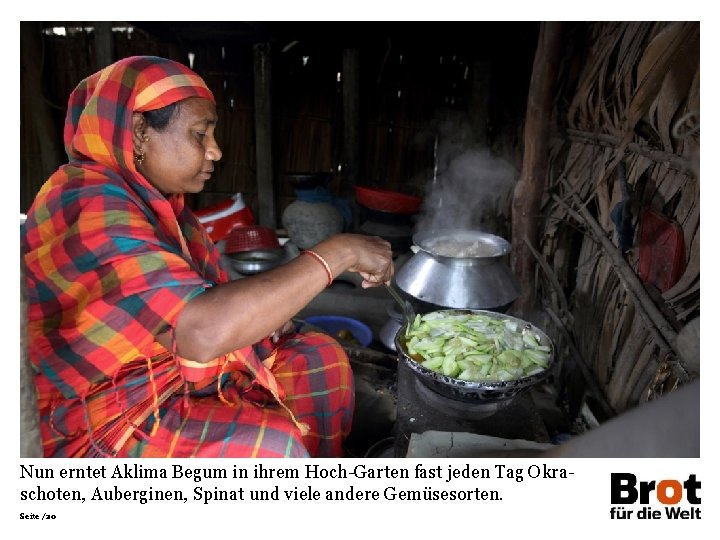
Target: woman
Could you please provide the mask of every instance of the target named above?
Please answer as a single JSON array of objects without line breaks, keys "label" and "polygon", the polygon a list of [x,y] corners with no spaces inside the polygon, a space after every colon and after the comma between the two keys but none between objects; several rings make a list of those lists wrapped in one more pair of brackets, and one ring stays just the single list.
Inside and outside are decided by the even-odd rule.
[{"label": "woman", "polygon": [[28,323],[29,356],[36,368],[44,456],[197,457],[341,456],[343,438],[349,433],[354,400],[352,376],[344,350],[328,336],[317,334],[295,335],[287,322],[342,271],[360,272],[365,287],[389,281],[393,271],[390,244],[378,238],[347,234],[331,237],[283,266],[259,275],[229,282],[216,249],[184,201],[184,193],[201,192],[222,154],[214,135],[217,118],[213,96],[201,78],[181,64],[157,57],[132,57],[121,60],[81,82],[70,96],[64,134],[69,163],[59,168],[41,188],[28,214],[23,242],[29,292]]}]

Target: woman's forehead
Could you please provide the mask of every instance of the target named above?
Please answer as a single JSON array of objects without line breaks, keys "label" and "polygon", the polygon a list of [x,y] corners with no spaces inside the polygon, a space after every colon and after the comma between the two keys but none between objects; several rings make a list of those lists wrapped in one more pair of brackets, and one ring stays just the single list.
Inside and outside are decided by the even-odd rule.
[{"label": "woman's forehead", "polygon": [[181,101],[179,104],[179,116],[184,118],[186,121],[196,123],[194,122],[206,121],[209,123],[216,123],[218,119],[215,104],[211,101],[205,98],[197,97],[192,97]]}]

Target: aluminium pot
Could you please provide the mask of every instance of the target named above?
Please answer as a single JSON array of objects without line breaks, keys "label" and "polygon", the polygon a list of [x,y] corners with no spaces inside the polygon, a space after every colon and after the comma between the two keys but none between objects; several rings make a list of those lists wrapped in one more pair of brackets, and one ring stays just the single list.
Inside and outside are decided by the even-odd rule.
[{"label": "aluminium pot", "polygon": [[506,262],[512,246],[501,237],[475,230],[461,229],[438,229],[420,232],[413,236],[413,242],[419,249],[398,271],[395,278],[398,287],[411,296],[426,303],[441,307],[483,309],[503,311],[519,296],[519,287]]}]

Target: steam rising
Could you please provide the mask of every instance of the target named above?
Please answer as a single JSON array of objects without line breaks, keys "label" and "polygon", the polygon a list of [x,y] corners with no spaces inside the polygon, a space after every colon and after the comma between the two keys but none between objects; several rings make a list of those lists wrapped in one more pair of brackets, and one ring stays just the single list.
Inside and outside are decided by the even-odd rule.
[{"label": "steam rising", "polygon": [[498,230],[504,220],[509,218],[512,193],[517,179],[517,171],[506,161],[498,157],[491,156],[489,150],[473,146],[470,129],[466,122],[445,121],[440,127],[436,142],[436,161],[432,177],[427,184],[422,210],[416,224],[416,231],[444,228],[461,228],[477,230],[503,236],[503,231]]}]

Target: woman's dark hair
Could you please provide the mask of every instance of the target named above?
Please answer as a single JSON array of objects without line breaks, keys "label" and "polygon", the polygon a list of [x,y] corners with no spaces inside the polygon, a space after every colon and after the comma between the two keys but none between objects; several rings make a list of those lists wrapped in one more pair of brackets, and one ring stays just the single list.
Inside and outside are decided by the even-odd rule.
[{"label": "woman's dark hair", "polygon": [[176,102],[159,109],[148,111],[143,113],[148,126],[158,131],[162,131],[166,128],[177,109],[177,102]]}]

